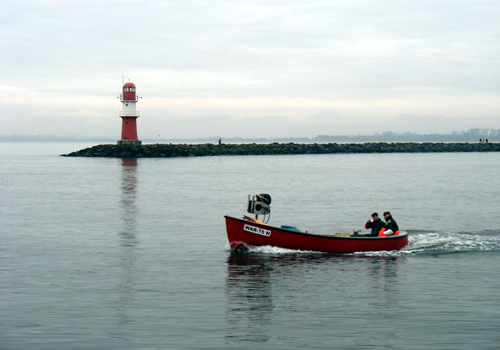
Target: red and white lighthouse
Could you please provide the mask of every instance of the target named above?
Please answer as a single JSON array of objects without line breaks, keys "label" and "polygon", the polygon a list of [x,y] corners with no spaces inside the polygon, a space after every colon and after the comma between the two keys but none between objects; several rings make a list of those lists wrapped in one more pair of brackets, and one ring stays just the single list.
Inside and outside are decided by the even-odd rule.
[{"label": "red and white lighthouse", "polygon": [[120,93],[120,100],[122,103],[122,111],[120,112],[120,116],[122,119],[122,128],[121,139],[116,143],[119,145],[141,145],[141,141],[138,140],[136,119],[139,117],[139,113],[136,109],[136,104],[139,98],[136,94],[136,88],[134,84],[130,82],[128,82],[123,85],[123,90],[121,95]]}]

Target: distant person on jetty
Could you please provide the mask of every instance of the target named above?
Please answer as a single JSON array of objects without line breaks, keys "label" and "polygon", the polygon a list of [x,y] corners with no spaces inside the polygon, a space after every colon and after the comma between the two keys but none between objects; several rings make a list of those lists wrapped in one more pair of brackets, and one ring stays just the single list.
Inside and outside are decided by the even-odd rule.
[{"label": "distant person on jetty", "polygon": [[379,237],[383,236],[394,235],[398,235],[399,233],[399,228],[396,222],[392,217],[391,213],[389,211],[385,211],[383,215],[386,222],[385,224],[386,226],[386,230],[381,234],[379,234]]},{"label": "distant person on jetty", "polygon": [[373,237],[377,237],[385,231],[386,227],[385,223],[378,217],[378,212],[377,214],[376,212],[371,215],[372,219],[367,221],[365,225],[366,230],[371,228],[371,233],[367,236]]},{"label": "distant person on jetty", "polygon": [[221,138],[218,139],[218,144],[221,145]]}]

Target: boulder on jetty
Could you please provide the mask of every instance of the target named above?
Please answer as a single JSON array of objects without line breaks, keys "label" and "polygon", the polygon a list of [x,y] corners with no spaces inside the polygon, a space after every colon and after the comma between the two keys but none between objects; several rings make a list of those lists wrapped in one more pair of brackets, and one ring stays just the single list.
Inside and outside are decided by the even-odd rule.
[{"label": "boulder on jetty", "polygon": [[60,155],[67,157],[98,157],[121,158],[160,158],[214,156],[239,155],[282,155],[305,154],[362,153],[419,153],[442,152],[500,152],[500,143],[387,143],[383,142],[373,143],[313,143],[309,144],[291,143],[277,143],[259,144],[254,143],[242,144],[150,144],[135,146],[104,144],[95,146],[70,153]]}]

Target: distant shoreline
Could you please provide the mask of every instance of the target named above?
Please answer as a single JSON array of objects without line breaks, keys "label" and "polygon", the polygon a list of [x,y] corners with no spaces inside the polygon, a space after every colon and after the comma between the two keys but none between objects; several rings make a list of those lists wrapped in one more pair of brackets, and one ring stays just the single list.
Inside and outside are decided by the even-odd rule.
[{"label": "distant shoreline", "polygon": [[[259,144],[279,142],[284,143],[358,143],[381,142],[448,142],[457,143],[466,142],[479,143],[480,140],[488,140],[491,142],[500,142],[500,129],[484,129],[474,128],[467,131],[457,131],[447,134],[440,134],[436,133],[428,134],[420,134],[408,132],[398,133],[389,131],[381,133],[374,133],[371,135],[352,134],[348,135],[318,135],[314,137],[275,137],[267,138],[259,137],[255,138],[233,137],[229,137],[222,135],[213,135],[208,137],[194,138],[179,138],[177,139],[161,137],[153,138],[141,137],[142,141],[147,144],[156,143],[167,143],[182,144],[189,143],[193,144],[210,143],[214,143],[221,137],[225,143],[236,144],[260,143]],[[64,136],[56,135],[0,135],[0,142],[85,142],[114,143],[119,139],[111,136],[88,136],[68,135]]]},{"label": "distant shoreline", "polygon": [[500,143],[418,143],[410,142],[388,143],[384,142],[372,143],[292,143],[279,143],[275,142],[266,144],[249,143],[245,144],[215,144],[211,143],[189,144],[148,144],[137,146],[119,146],[111,144],[101,144],[74,152],[60,155],[66,157],[96,157],[119,158],[162,158],[216,156],[245,155],[278,155],[311,154],[339,154],[362,153],[438,153],[461,152],[500,152]]}]

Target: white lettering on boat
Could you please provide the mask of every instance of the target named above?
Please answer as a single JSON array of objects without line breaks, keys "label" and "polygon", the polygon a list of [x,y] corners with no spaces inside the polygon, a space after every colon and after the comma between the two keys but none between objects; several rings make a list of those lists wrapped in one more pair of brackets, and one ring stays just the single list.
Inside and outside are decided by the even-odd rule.
[{"label": "white lettering on boat", "polygon": [[253,226],[245,224],[244,226],[244,230],[255,233],[261,235],[268,236],[268,238],[271,234],[271,230],[267,230]]}]

